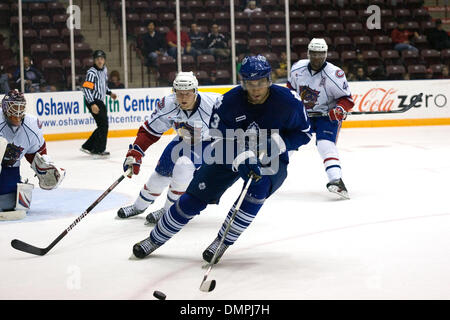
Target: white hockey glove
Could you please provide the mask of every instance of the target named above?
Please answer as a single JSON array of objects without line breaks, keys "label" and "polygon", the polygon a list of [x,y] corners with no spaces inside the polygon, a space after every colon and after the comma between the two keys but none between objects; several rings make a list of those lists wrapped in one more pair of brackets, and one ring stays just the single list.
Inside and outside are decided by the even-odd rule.
[{"label": "white hockey glove", "polygon": [[31,167],[36,174],[39,180],[39,187],[45,190],[50,190],[54,189],[61,183],[64,178],[66,173],[65,169],[56,167],[48,155],[41,155],[37,152],[33,161]]}]

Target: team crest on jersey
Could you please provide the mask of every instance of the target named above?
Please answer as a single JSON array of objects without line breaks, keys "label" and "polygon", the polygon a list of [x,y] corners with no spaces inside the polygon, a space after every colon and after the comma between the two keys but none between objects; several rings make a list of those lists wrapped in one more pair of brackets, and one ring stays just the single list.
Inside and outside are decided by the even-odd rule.
[{"label": "team crest on jersey", "polygon": [[23,147],[17,146],[12,143],[13,144],[8,144],[5,152],[3,157],[2,166],[9,167],[13,166],[20,158],[21,153],[24,149]]},{"label": "team crest on jersey", "polygon": [[317,102],[320,92],[311,88],[308,86],[300,86],[299,88],[300,92],[300,96],[307,110],[308,109],[312,109],[317,103]]},{"label": "team crest on jersey", "polygon": [[253,133],[257,134],[259,133],[259,129],[260,129],[258,124],[257,123],[253,121],[247,128],[246,131],[248,133]]},{"label": "team crest on jersey", "polygon": [[339,70],[336,70],[335,74],[337,78],[341,78],[344,77],[344,73],[345,74],[343,70],[337,69]]}]

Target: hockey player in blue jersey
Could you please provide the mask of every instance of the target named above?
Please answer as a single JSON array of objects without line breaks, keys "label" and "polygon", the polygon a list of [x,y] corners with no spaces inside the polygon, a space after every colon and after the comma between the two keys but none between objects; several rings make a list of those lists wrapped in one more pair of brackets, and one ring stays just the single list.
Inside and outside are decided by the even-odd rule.
[{"label": "hockey player in blue jersey", "polygon": [[[203,253],[203,258],[210,263],[214,254],[218,250],[217,262],[229,246],[233,244],[254,219],[266,199],[280,187],[287,176],[287,166],[289,162],[288,151],[297,149],[310,141],[310,124],[302,102],[297,93],[286,88],[271,84],[271,68],[265,57],[258,55],[244,58],[240,69],[241,85],[231,90],[217,101],[210,122],[210,133],[215,129],[219,133],[214,143],[223,141],[225,145],[231,140],[222,138],[228,136],[227,131],[256,132],[260,145],[263,141],[267,147],[266,155],[269,160],[265,162],[266,166],[278,160],[278,167],[276,171],[266,170],[262,165],[262,158],[250,147],[251,143],[230,139],[241,146],[236,152],[224,154],[224,158],[231,158],[231,162],[216,161],[210,164],[204,163],[196,172],[186,192],[164,214],[151,232],[149,237],[134,245],[133,254],[138,258],[143,258],[165,243],[196,215],[206,208],[208,204],[218,204],[223,193],[241,177],[246,182],[251,176],[252,180],[244,199],[226,236],[222,246],[218,248],[236,204],[230,210],[216,238]],[[228,148],[217,148],[217,152]],[[275,150],[286,150],[280,154]]]}]

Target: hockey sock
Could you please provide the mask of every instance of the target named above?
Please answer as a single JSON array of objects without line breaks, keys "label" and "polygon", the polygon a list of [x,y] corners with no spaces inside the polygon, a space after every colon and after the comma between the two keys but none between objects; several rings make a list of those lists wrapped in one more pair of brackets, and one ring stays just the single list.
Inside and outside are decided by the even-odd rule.
[{"label": "hockey sock", "polygon": [[341,178],[342,174],[339,157],[337,148],[335,143],[331,141],[325,140],[318,140],[317,143],[317,148],[320,155],[323,160],[324,165],[329,181],[337,180]]},{"label": "hockey sock", "polygon": [[158,172],[153,172],[151,176],[147,182],[140,191],[139,195],[134,204],[134,207],[138,210],[142,211],[148,208],[148,206],[154,202],[155,200],[169,183],[170,177],[163,176],[157,173]]},{"label": "hockey sock", "polygon": [[186,225],[190,220],[207,206],[207,203],[189,194],[185,194],[178,199],[178,200],[161,218],[151,232],[150,237],[153,242],[160,245],[164,244]]},{"label": "hockey sock", "polygon": [[177,160],[173,169],[172,178],[167,195],[167,199],[164,207],[167,211],[173,203],[174,204],[178,199],[185,191],[189,184],[192,179],[193,173],[195,171],[195,167],[191,160],[187,156],[182,156]]},{"label": "hockey sock", "polygon": [[[255,186],[251,184],[248,191],[243,201],[225,238],[224,243],[227,245],[232,245],[251,223],[259,211],[268,195],[271,184],[270,180],[267,176],[263,176],[264,181]],[[236,201],[229,212],[218,234],[221,239],[229,223],[232,215],[235,210]]]}]

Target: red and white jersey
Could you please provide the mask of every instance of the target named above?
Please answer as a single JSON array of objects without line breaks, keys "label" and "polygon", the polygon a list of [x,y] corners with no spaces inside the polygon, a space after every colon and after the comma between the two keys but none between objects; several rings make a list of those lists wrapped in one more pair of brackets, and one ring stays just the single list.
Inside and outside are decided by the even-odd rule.
[{"label": "red and white jersey", "polygon": [[20,160],[25,156],[30,163],[33,159],[36,152],[43,154],[46,154],[46,146],[41,127],[36,117],[32,115],[26,114],[21,125],[17,127],[12,126],[8,123],[2,110],[0,108],[0,136],[5,138],[8,143],[2,162],[2,165],[8,167],[20,167]]},{"label": "red and white jersey", "polygon": [[198,92],[196,105],[192,111],[185,111],[180,108],[177,102],[175,94],[171,94],[163,98],[157,105],[149,120],[145,122],[143,126],[150,134],[159,138],[164,132],[173,127],[178,133],[181,128],[191,131],[192,129],[195,136],[201,135],[201,141],[209,138],[208,131],[210,118],[214,106],[217,100],[221,99],[222,95],[217,93]]},{"label": "red and white jersey", "polygon": [[349,111],[354,105],[349,87],[344,71],[329,62],[325,62],[323,67],[317,71],[312,70],[308,59],[304,59],[298,61],[292,66],[287,85],[291,89],[297,91],[301,98],[307,111],[323,112],[327,112],[338,105]]}]

